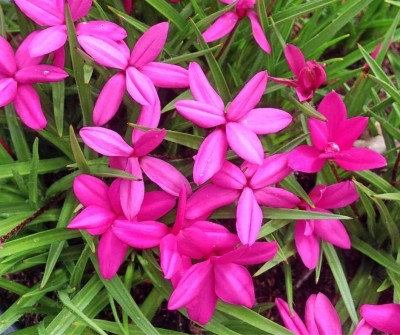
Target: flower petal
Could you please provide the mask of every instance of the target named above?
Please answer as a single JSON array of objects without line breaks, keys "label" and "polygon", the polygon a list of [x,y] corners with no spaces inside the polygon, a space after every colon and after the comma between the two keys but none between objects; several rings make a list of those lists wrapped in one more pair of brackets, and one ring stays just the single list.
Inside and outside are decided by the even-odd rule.
[{"label": "flower petal", "polygon": [[79,133],[85,144],[95,151],[103,155],[108,156],[117,156],[128,157],[132,154],[133,150],[124,140],[119,134],[112,130],[106,128],[100,127],[83,127]]},{"label": "flower petal", "polygon": [[105,232],[113,223],[116,217],[116,216],[113,212],[106,208],[97,206],[89,206],[81,211],[68,225],[68,229],[79,229],[86,230],[92,235],[99,235]]},{"label": "flower petal", "polygon": [[285,47],[284,52],[286,60],[291,70],[297,78],[299,76],[300,72],[306,65],[305,59],[300,49],[294,45],[288,44]]},{"label": "flower petal", "polygon": [[319,331],[319,335],[324,335],[341,334],[342,332],[341,321],[340,323],[339,315],[330,301],[324,294],[318,293],[315,300],[315,312],[314,310],[315,316],[315,322]]},{"label": "flower petal", "polygon": [[362,319],[357,326],[353,334],[354,335],[371,335],[373,331],[373,328],[363,319]]},{"label": "flower petal", "polygon": [[366,148],[352,148],[347,150],[343,150],[333,158],[337,165],[343,169],[349,171],[357,171],[371,169],[380,168],[386,166],[387,164],[386,160],[383,156],[376,152]]},{"label": "flower petal", "polygon": [[252,131],[257,134],[266,134],[275,133],[283,129],[289,125],[292,121],[292,116],[288,113],[282,110],[273,108],[256,108],[251,110],[237,121],[237,122],[241,124]]},{"label": "flower petal", "polygon": [[168,22],[162,22],[151,27],[139,38],[134,47],[129,61],[129,64],[138,68],[155,60],[159,55],[163,49],[167,38],[169,26]]},{"label": "flower petal", "polygon": [[[136,123],[139,125],[151,128],[155,128],[158,126],[161,116],[161,108],[159,100],[157,96],[157,102],[153,105],[146,105],[142,107],[139,117]],[[138,128],[135,128],[132,133],[132,143],[136,143],[136,142],[142,135],[145,131]]]},{"label": "flower petal", "polygon": [[13,76],[17,69],[16,62],[13,49],[6,39],[0,36],[0,75],[2,74],[8,76]]},{"label": "flower petal", "polygon": [[355,141],[359,138],[366,128],[368,124],[368,117],[357,116],[353,118],[347,119],[340,124],[335,130],[335,131],[332,135],[334,139],[333,141],[343,150],[346,149],[350,149]]},{"label": "flower petal", "polygon": [[109,188],[104,182],[97,178],[86,174],[81,174],[74,179],[73,186],[74,193],[78,200],[82,204],[86,207],[91,206],[98,206],[107,209],[111,210],[110,204],[110,200],[108,194]]},{"label": "flower petal", "polygon": [[309,128],[312,145],[318,150],[320,151],[324,151],[328,142],[329,142],[327,126],[326,122],[321,121],[321,120],[310,118],[308,121],[308,128]]},{"label": "flower petal", "polygon": [[247,184],[247,180],[241,169],[229,161],[225,161],[220,171],[215,174],[212,178],[212,183],[216,185],[224,188],[228,188],[241,190]]},{"label": "flower petal", "polygon": [[266,88],[267,83],[268,75],[267,71],[261,71],[251,78],[247,84],[243,88],[234,99],[229,106],[227,110],[227,119],[231,121],[237,121],[242,118],[243,118],[258,104],[262,97]]},{"label": "flower petal", "polygon": [[349,181],[345,181],[339,183],[327,186],[325,185],[318,185],[311,191],[309,195],[311,199],[317,207],[325,209],[335,209],[344,207],[356,201],[359,197],[358,193],[355,187],[353,182]]},{"label": "flower petal", "polygon": [[237,23],[239,19],[238,15],[233,12],[227,12],[222,15],[206,30],[202,34],[203,40],[208,43],[215,41],[229,34],[233,30]]},{"label": "flower petal", "polygon": [[73,21],[79,20],[88,14],[92,5],[93,0],[67,0],[68,5],[69,5]]},{"label": "flower petal", "polygon": [[152,151],[161,144],[164,139],[166,135],[166,130],[164,129],[153,129],[145,132],[139,137],[134,145],[134,155],[138,157],[144,156],[151,152]]},{"label": "flower petal", "polygon": [[25,67],[20,70],[15,74],[15,78],[19,83],[26,84],[33,84],[40,83],[55,82],[60,81],[68,77],[68,75],[65,71],[58,67],[49,65],[42,64],[40,65],[34,65]]},{"label": "flower petal", "polygon": [[319,151],[313,147],[305,145],[301,145],[290,152],[288,159],[288,164],[293,170],[298,171],[310,173],[314,173],[320,171],[325,163],[325,159],[319,158]]},{"label": "flower petal", "polygon": [[10,104],[14,100],[17,93],[17,82],[12,78],[4,78],[0,79],[0,107],[6,106],[6,105]]},{"label": "flower petal", "polygon": [[274,258],[277,252],[278,246],[276,242],[255,242],[252,246],[247,245],[241,246],[232,251],[231,251],[218,258],[218,263],[234,263],[244,265],[250,265],[268,262]]},{"label": "flower petal", "polygon": [[262,50],[269,54],[271,53],[271,48],[269,43],[266,37],[262,27],[259,20],[258,16],[255,11],[251,10],[247,12],[247,16],[250,20],[253,36],[255,40],[259,46]]},{"label": "flower petal", "polygon": [[211,128],[225,123],[225,116],[223,111],[213,105],[206,103],[193,100],[181,100],[176,102],[174,106],[181,115],[195,124],[203,128]]},{"label": "flower petal", "polygon": [[366,304],[361,307],[360,313],[367,323],[378,330],[382,332],[393,334],[400,334],[400,324],[398,321],[398,317],[400,314],[400,304],[389,303],[391,304],[374,305],[370,305]]},{"label": "flower petal", "polygon": [[182,262],[182,257],[178,249],[177,241],[176,236],[172,234],[168,234],[161,240],[160,247],[160,265],[166,279],[171,279],[174,274],[178,272],[181,266]]},{"label": "flower petal", "polygon": [[319,255],[320,249],[318,238],[313,234],[307,235],[305,234],[306,226],[306,221],[300,220],[295,222],[295,233],[294,231],[296,249],[305,266],[311,270],[315,268],[318,262]]},{"label": "flower petal", "polygon": [[60,48],[66,43],[67,37],[67,30],[65,25],[57,25],[59,26],[54,26],[40,31],[35,35],[31,44],[30,45],[29,52],[32,57],[36,57],[48,54],[55,51]]},{"label": "flower petal", "polygon": [[264,188],[258,189],[254,191],[255,198],[260,205],[265,206],[276,208],[288,208],[290,209],[295,207],[300,203],[300,199],[292,193],[284,189],[275,187],[266,187]]},{"label": "flower petal", "polygon": [[17,65],[18,68],[21,69],[26,66],[35,65],[39,64],[43,59],[44,57],[43,55],[38,57],[32,57],[30,54],[31,45],[34,40],[35,36],[41,31],[35,31],[31,33],[22,41],[22,42],[19,46],[17,50],[16,49],[15,57]]},{"label": "flower petal", "polygon": [[275,304],[281,317],[286,328],[293,332],[294,334],[299,335],[310,335],[308,331],[303,322],[295,311],[294,310],[292,314],[288,305],[285,301],[279,298],[275,298]]},{"label": "flower petal", "polygon": [[263,161],[264,151],[260,140],[255,133],[238,123],[234,122],[228,122],[226,125],[226,136],[228,144],[237,155],[245,160],[255,164],[261,165]]},{"label": "flower petal", "polygon": [[182,67],[177,65],[169,64],[158,62],[151,62],[140,67],[140,72],[149,77],[155,86],[165,88],[185,88],[189,86],[189,76],[188,71]]},{"label": "flower petal", "polygon": [[339,94],[338,95],[334,90],[325,96],[320,103],[317,110],[327,118],[327,125],[329,134],[337,127],[343,122],[346,121],[347,116],[347,112],[346,107],[344,103]]},{"label": "flower petal", "polygon": [[76,32],[78,36],[83,35],[87,35],[94,36],[101,39],[102,37],[106,36],[106,38],[115,41],[120,41],[126,38],[127,34],[124,28],[120,27],[119,25],[112,22],[96,20],[97,21],[90,21],[82,22],[76,25]]},{"label": "flower petal", "polygon": [[153,84],[150,79],[135,68],[131,66],[126,71],[126,76],[127,74],[126,81],[127,89],[132,98],[138,103],[142,105],[155,105],[159,99],[157,92]]},{"label": "flower petal", "polygon": [[144,194],[143,202],[137,217],[138,221],[153,221],[158,219],[168,213],[175,205],[176,201],[175,197],[165,192],[161,191],[152,191]]},{"label": "flower petal", "polygon": [[43,0],[39,1],[25,0],[15,0],[16,4],[22,12],[36,23],[41,26],[53,26],[63,24],[64,20],[64,0],[58,0],[57,1],[51,0]]},{"label": "flower petal", "polygon": [[25,125],[35,130],[41,130],[45,128],[47,124],[47,121],[43,113],[40,102],[39,96],[35,89],[30,85],[18,85],[17,91],[16,95],[14,99],[14,104],[15,110]]},{"label": "flower petal", "polygon": [[187,311],[190,319],[203,325],[210,321],[214,313],[217,304],[218,298],[215,292],[214,285],[215,280],[213,276],[206,285],[202,289],[201,294],[198,294],[195,299],[187,305]]}]

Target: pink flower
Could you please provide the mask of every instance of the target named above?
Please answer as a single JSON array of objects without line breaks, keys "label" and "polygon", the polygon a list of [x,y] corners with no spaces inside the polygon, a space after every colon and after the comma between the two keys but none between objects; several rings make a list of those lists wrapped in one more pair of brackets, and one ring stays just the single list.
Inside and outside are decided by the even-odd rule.
[{"label": "pink flower", "polygon": [[220,171],[213,176],[210,183],[201,188],[193,194],[188,203],[186,217],[191,219],[208,214],[217,208],[222,207],[238,199],[236,218],[237,216],[236,226],[238,235],[241,243],[252,245],[257,239],[262,224],[263,216],[260,205],[265,206],[283,208],[293,208],[298,204],[299,200],[295,195],[281,188],[277,188],[270,186],[279,182],[289,175],[292,171],[287,165],[287,154],[278,154],[265,158],[261,166],[246,163],[240,168],[230,162],[225,161]]},{"label": "pink flower", "polygon": [[346,107],[338,94],[333,91],[323,98],[317,110],[328,119],[326,122],[311,118],[308,123],[311,138],[312,146],[302,145],[293,150],[289,156],[289,165],[293,170],[303,172],[312,173],[320,171],[327,160],[332,160],[340,167],[345,170],[354,171],[377,168],[382,167],[386,165],[386,159],[381,155],[369,149],[353,147],[353,143],[362,133],[366,127],[368,122],[368,117],[357,116],[353,118],[347,119],[347,114]]},{"label": "pink flower", "polygon": [[[244,265],[257,264],[266,262],[272,259],[275,255],[277,251],[277,244],[274,242],[260,242],[250,246],[241,246],[236,249],[232,247],[230,251],[215,250],[205,261],[196,264],[192,266],[186,271],[175,285],[175,289],[170,298],[168,305],[169,310],[173,310],[186,307],[190,318],[195,321],[204,324],[210,320],[214,312],[218,298],[227,303],[237,305],[241,305],[250,308],[254,305],[255,301],[254,287],[251,276]],[[227,230],[225,234],[231,234]]]},{"label": "pink flower", "polygon": [[28,52],[30,46],[37,33],[31,33],[20,45],[15,54],[10,44],[2,37],[0,37],[0,107],[13,103],[17,113],[25,125],[35,130],[41,130],[46,127],[47,122],[42,110],[40,100],[38,94],[32,85],[38,83],[55,82],[60,81],[69,76],[65,71],[57,67],[43,64],[39,64],[43,57],[38,57],[32,58]]},{"label": "pink flower", "polygon": [[[313,270],[317,264],[320,252],[319,238],[334,245],[348,250],[351,246],[350,239],[341,221],[337,220],[325,219],[327,220],[300,220],[295,223],[295,244],[301,258],[306,267]],[[314,208],[310,207],[305,201],[300,201],[299,208],[312,212],[332,213],[326,209],[335,209],[344,207],[352,203],[358,199],[358,194],[353,183],[348,181],[327,186],[323,185],[318,185],[311,191],[309,195],[314,204]]]},{"label": "pink flower", "polygon": [[373,328],[374,328],[382,332],[395,335],[400,333],[400,304],[389,303],[391,304],[373,305],[366,305],[361,306],[360,313],[363,318],[359,325],[353,335],[368,335],[372,333]]},{"label": "pink flower", "polygon": [[131,0],[122,0],[125,10],[129,15],[132,11],[132,6],[133,8],[132,3],[133,1]]},{"label": "pink flower", "polygon": [[341,335],[342,333],[341,323],[338,315],[334,307],[327,297],[323,293],[319,293],[316,295],[314,294],[309,297],[306,303],[305,314],[305,325],[303,322],[295,311],[291,314],[288,304],[283,300],[279,298],[275,298],[275,303],[281,317],[286,328],[288,329],[297,335],[320,335],[324,334],[328,335]]},{"label": "pink flower", "polygon": [[271,77],[271,80],[289,86],[295,87],[297,95],[300,101],[305,101],[311,99],[316,91],[326,80],[326,74],[323,66],[318,64],[316,61],[312,60],[306,62],[304,57],[300,49],[293,45],[287,44],[284,50],[285,56],[289,66],[297,79],[293,80],[284,79]]},{"label": "pink flower", "polygon": [[266,134],[278,132],[289,124],[292,119],[289,114],[281,110],[273,108],[255,108],[264,93],[267,81],[267,72],[263,71],[256,74],[244,87],[226,109],[221,98],[212,87],[200,67],[197,63],[190,63],[189,68],[189,75],[190,89],[195,100],[180,100],[174,106],[180,114],[200,127],[209,128],[217,127],[202,143],[195,158],[193,177],[197,185],[204,183],[220,170],[225,160],[228,144],[237,155],[249,162],[260,165],[262,164],[264,156],[263,146],[256,134]]},{"label": "pink flower", "polygon": [[222,14],[202,35],[206,42],[213,42],[225,36],[234,30],[240,20],[247,16],[250,20],[253,36],[255,40],[262,50],[269,54],[271,50],[269,43],[265,36],[257,14],[253,9],[256,3],[256,0],[219,0],[227,5],[236,2],[234,9],[235,10]]},{"label": "pink flower", "polygon": [[[76,196],[85,208],[69,223],[68,228],[85,230],[92,235],[102,235],[98,247],[98,255],[101,275],[106,279],[111,279],[116,273],[124,259],[129,245],[135,248],[142,249],[152,248],[159,245],[161,239],[167,232],[167,228],[164,224],[154,221],[164,215],[174,206],[175,201],[173,197],[163,192],[156,191],[147,193],[143,201],[143,213],[139,212],[138,216],[129,221],[125,217],[121,207],[119,194],[121,181],[120,179],[115,180],[109,187],[99,179],[88,175],[81,175],[75,178],[73,188]],[[150,205],[152,208],[151,216],[147,209]]]},{"label": "pink flower", "polygon": [[[148,154],[158,146],[164,139],[166,132],[165,130],[150,130],[142,134],[136,138],[134,131],[132,138],[133,147],[127,144],[119,134],[111,130],[100,127],[85,127],[80,130],[80,134],[85,144],[95,151],[103,155],[110,157],[110,166],[130,173],[138,178],[142,179],[142,169],[147,177],[165,191],[171,195],[178,196],[182,187],[186,187],[187,193],[191,194],[191,188],[189,183],[183,175],[175,168],[163,160],[148,156]],[[137,216],[142,204],[144,193],[144,184],[143,180],[135,181],[124,179],[121,183],[120,199],[123,211],[126,217],[130,220]]]},{"label": "pink flower", "polygon": [[[149,28],[136,43],[131,54],[127,45],[122,42],[117,42],[104,38],[101,40],[95,37],[85,35],[77,37],[80,44],[89,55],[94,58],[96,62],[103,66],[114,68],[121,70],[117,74],[113,75],[105,85],[100,93],[93,112],[93,120],[96,125],[103,125],[111,119],[117,111],[126,89],[136,102],[144,106],[155,106],[160,104],[157,92],[154,86],[166,88],[184,88],[189,85],[187,70],[179,66],[155,61],[163,49],[167,38],[169,25],[166,21],[155,25]],[[159,106],[157,111],[153,110],[153,113],[157,113],[159,118],[160,111]]]}]

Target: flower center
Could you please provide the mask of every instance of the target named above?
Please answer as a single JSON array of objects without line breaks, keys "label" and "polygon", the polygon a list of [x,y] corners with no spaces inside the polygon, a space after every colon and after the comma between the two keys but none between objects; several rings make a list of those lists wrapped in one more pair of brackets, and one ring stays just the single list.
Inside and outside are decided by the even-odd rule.
[{"label": "flower center", "polygon": [[340,149],[339,145],[334,142],[328,142],[325,148],[325,153],[336,153],[340,151]]}]

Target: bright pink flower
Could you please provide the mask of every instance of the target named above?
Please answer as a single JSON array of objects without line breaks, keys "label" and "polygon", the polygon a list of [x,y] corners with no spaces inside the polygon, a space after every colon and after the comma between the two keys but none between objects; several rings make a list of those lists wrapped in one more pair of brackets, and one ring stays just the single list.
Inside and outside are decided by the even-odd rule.
[{"label": "bright pink flower", "polygon": [[385,333],[396,335],[400,334],[400,304],[390,303],[392,304],[372,305],[366,305],[361,306],[360,313],[363,318],[361,322],[354,335],[368,335],[372,333],[373,328]]},{"label": "bright pink flower", "polygon": [[[223,251],[214,249],[213,253],[204,261],[191,266],[181,277],[179,282],[175,283],[175,289],[170,298],[168,305],[169,310],[173,310],[186,307],[190,318],[195,321],[204,324],[210,320],[214,312],[218,298],[227,303],[237,305],[241,305],[250,308],[254,305],[255,301],[254,287],[251,276],[244,265],[257,264],[266,262],[272,259],[275,255],[277,251],[277,244],[274,242],[261,242],[256,243],[252,246],[241,246],[235,249],[228,251]],[[227,230],[225,234],[231,234]]]},{"label": "bright pink flower", "polygon": [[213,42],[225,36],[235,29],[236,26],[240,20],[247,16],[249,19],[251,24],[253,36],[256,42],[262,50],[269,54],[271,51],[270,44],[266,38],[257,14],[253,9],[256,3],[256,0],[219,0],[226,4],[230,4],[236,1],[236,4],[233,11],[225,13],[218,18],[202,35],[206,42]]},{"label": "bright pink flower", "polygon": [[302,145],[293,150],[289,156],[289,165],[293,170],[303,172],[312,173],[320,171],[327,160],[332,160],[340,167],[345,170],[354,171],[377,168],[382,167],[386,165],[386,159],[381,155],[369,149],[353,147],[353,143],[362,133],[366,127],[368,122],[368,117],[357,116],[353,118],[347,119],[347,114],[346,107],[338,94],[333,91],[323,98],[317,110],[328,119],[324,122],[313,118],[309,119],[308,124],[311,138],[312,146]]},{"label": "bright pink flower", "polygon": [[210,183],[202,187],[194,193],[188,202],[186,217],[192,219],[208,214],[218,208],[229,204],[238,199],[237,211],[236,215],[237,219],[236,224],[237,231],[240,241],[244,244],[253,244],[257,238],[261,227],[263,217],[260,205],[265,206],[281,208],[294,208],[298,204],[299,200],[295,195],[283,189],[270,186],[279,182],[289,175],[292,171],[287,164],[287,154],[277,154],[264,159],[262,166],[246,163],[240,168],[231,163],[226,160],[220,171],[213,176]]},{"label": "bright pink flower", "polygon": [[[103,88],[96,103],[93,114],[93,120],[96,125],[103,125],[115,115],[122,100],[125,90],[129,91],[128,92],[135,101],[143,106],[159,106],[159,99],[155,86],[166,88],[184,88],[189,85],[187,70],[179,66],[155,61],[163,49],[167,38],[169,25],[166,21],[150,27],[137,41],[131,54],[127,45],[122,42],[115,42],[106,38],[100,39],[88,35],[78,36],[79,43],[90,56],[94,58],[97,63],[104,66],[121,70],[110,79]],[[152,111],[156,113],[160,114],[160,110]]]},{"label": "bright pink flower", "polygon": [[[173,197],[163,192],[157,191],[148,193],[144,196],[143,205],[143,213],[140,211],[136,217],[129,221],[126,218],[123,213],[120,202],[120,188],[121,180],[117,179],[109,187],[99,179],[88,175],[81,175],[75,178],[73,188],[76,196],[85,208],[69,223],[68,228],[85,230],[92,235],[102,235],[98,247],[98,255],[101,275],[106,279],[111,279],[116,273],[124,259],[129,245],[135,248],[144,249],[158,246],[162,237],[167,233],[167,228],[164,224],[154,221],[164,215],[173,208],[175,201]],[[151,216],[147,209],[150,205],[152,208]]]},{"label": "bright pink flower", "polygon": [[334,307],[327,297],[323,293],[319,293],[316,295],[314,294],[309,297],[306,303],[305,316],[305,325],[303,322],[295,311],[291,314],[288,304],[283,300],[279,298],[275,298],[275,303],[285,326],[288,329],[297,335],[341,335],[342,333],[341,323],[338,315]]},{"label": "bright pink flower", "polygon": [[[146,174],[148,178],[169,194],[178,196],[182,187],[186,188],[188,194],[192,193],[189,182],[175,167],[160,159],[148,156],[148,154],[158,146],[163,140],[166,134],[166,130],[150,130],[142,134],[136,138],[133,131],[132,139],[133,147],[126,143],[122,137],[117,133],[111,130],[100,127],[85,127],[80,130],[80,134],[85,144],[95,151],[103,155],[110,157],[110,166],[130,173],[138,178],[142,178],[142,171]],[[144,184],[143,180],[135,181],[124,179],[121,183],[120,199],[123,211],[126,217],[130,220],[137,216],[142,204],[144,193]]]},{"label": "bright pink flower", "polygon": [[263,147],[257,135],[277,132],[284,128],[291,122],[292,118],[287,112],[273,108],[255,108],[264,93],[267,82],[267,71],[262,71],[255,75],[245,86],[228,106],[226,112],[224,104],[221,98],[212,87],[200,67],[197,63],[190,63],[189,68],[189,75],[190,89],[195,100],[181,100],[176,103],[175,107],[179,113],[200,127],[209,128],[217,127],[211,134],[207,136],[201,145],[195,159],[193,175],[195,183],[199,185],[205,182],[222,168],[228,148],[228,144],[237,155],[249,162],[261,165],[264,157]]},{"label": "bright pink flower", "polygon": [[289,66],[297,79],[295,80],[284,79],[271,77],[271,80],[289,86],[295,87],[297,95],[300,101],[305,101],[311,99],[316,91],[326,80],[326,74],[323,66],[318,64],[316,61],[312,60],[306,62],[304,57],[300,49],[293,45],[287,44],[284,50],[285,56]]},{"label": "bright pink flower", "polygon": [[125,10],[129,15],[132,11],[132,6],[133,8],[132,3],[133,1],[131,0],[122,0]]},{"label": "bright pink flower", "polygon": [[[296,247],[303,262],[309,269],[314,269],[317,264],[320,251],[319,238],[341,248],[348,249],[351,247],[350,239],[343,224],[338,220],[333,220],[327,219],[325,220],[300,220],[295,223],[295,241]],[[304,200],[298,205],[301,209],[313,212],[330,213],[327,209],[335,209],[344,207],[352,203],[358,199],[358,194],[353,183],[349,181],[339,183],[328,186],[322,185],[318,185],[311,191],[309,195],[314,204],[314,208],[310,207]]]},{"label": "bright pink flower", "polygon": [[13,103],[16,111],[23,122],[29,127],[35,130],[41,130],[46,127],[47,122],[42,110],[38,94],[32,85],[37,83],[56,82],[64,79],[69,76],[65,71],[57,67],[43,64],[39,64],[43,57],[32,58],[27,51],[37,33],[32,33],[22,42],[15,54],[10,44],[2,37],[0,37],[0,107]]}]

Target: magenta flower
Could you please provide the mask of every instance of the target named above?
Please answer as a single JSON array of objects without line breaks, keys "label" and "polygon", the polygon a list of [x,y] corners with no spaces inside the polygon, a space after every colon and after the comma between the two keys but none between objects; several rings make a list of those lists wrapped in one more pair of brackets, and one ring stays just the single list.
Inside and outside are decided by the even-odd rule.
[{"label": "magenta flower", "polygon": [[[176,285],[168,304],[168,309],[173,310],[186,307],[190,318],[195,321],[205,325],[211,318],[214,312],[218,298],[227,303],[232,304],[245,306],[250,308],[254,305],[255,301],[254,287],[251,276],[244,265],[257,264],[266,262],[272,259],[275,255],[277,251],[277,244],[274,242],[260,242],[250,246],[241,246],[236,249],[232,246],[230,251],[214,250],[212,254],[204,261],[191,266],[182,276]],[[227,230],[225,234],[231,234]]]},{"label": "magenta flower", "polygon": [[111,119],[115,114],[122,101],[123,96],[126,90],[136,102],[144,106],[154,106],[160,103],[155,86],[165,88],[184,88],[189,85],[187,70],[179,66],[155,61],[163,49],[167,38],[169,23],[163,22],[150,27],[139,39],[136,43],[131,54],[127,45],[122,42],[116,42],[103,37],[102,41],[95,37],[84,35],[78,37],[79,43],[90,56],[94,58],[96,62],[103,66],[114,68],[120,70],[117,74],[113,75],[105,85],[100,93],[93,112],[93,120],[96,125],[103,125]]},{"label": "magenta flower", "polygon": [[291,314],[288,304],[283,300],[279,298],[275,298],[275,303],[281,317],[286,328],[288,329],[297,335],[341,335],[342,333],[341,323],[338,315],[334,307],[328,298],[323,293],[319,293],[316,295],[314,294],[309,297],[306,303],[305,314],[305,325],[303,322],[295,311]]},{"label": "magenta flower", "polygon": [[363,318],[360,323],[353,335],[371,335],[374,328],[382,332],[395,335],[400,333],[400,324],[399,320],[400,316],[400,304],[390,303],[392,304],[372,305],[365,305],[361,306],[360,313]]},{"label": "magenta flower", "polygon": [[226,109],[221,98],[212,87],[200,67],[197,63],[190,63],[189,68],[189,75],[190,89],[195,100],[181,100],[176,103],[175,107],[179,113],[200,127],[209,128],[217,127],[202,143],[195,158],[193,177],[197,185],[204,183],[220,170],[225,160],[228,144],[235,153],[246,161],[256,164],[261,165],[264,157],[263,147],[256,134],[267,134],[277,132],[284,128],[291,122],[292,118],[287,112],[273,108],[255,108],[263,95],[267,82],[267,72],[263,71],[256,74],[244,87]]},{"label": "magenta flower", "polygon": [[306,62],[304,57],[300,49],[293,45],[287,44],[284,50],[285,56],[290,68],[296,77],[296,80],[291,80],[271,77],[272,80],[281,84],[294,87],[298,97],[301,102],[311,99],[316,91],[326,80],[326,74],[323,65],[318,64],[316,61],[312,60]]},{"label": "magenta flower", "polygon": [[218,208],[229,204],[238,199],[236,218],[236,225],[238,236],[242,244],[247,244],[252,245],[256,240],[262,225],[263,215],[260,205],[265,206],[281,208],[294,208],[298,204],[299,200],[295,195],[283,189],[270,186],[279,182],[289,175],[292,171],[287,164],[287,154],[277,154],[264,159],[262,166],[251,164],[245,164],[240,168],[227,161],[223,165],[220,171],[213,176],[210,183],[201,188],[193,194],[188,203],[186,217],[192,219],[208,214]]},{"label": "magenta flower", "polygon": [[[167,228],[164,224],[154,221],[164,215],[173,208],[175,202],[175,198],[161,191],[149,192],[144,196],[143,205],[143,213],[139,212],[138,217],[130,221],[125,218],[121,207],[119,194],[121,181],[120,179],[115,180],[109,187],[99,179],[88,175],[81,175],[75,178],[73,187],[75,194],[85,209],[81,212],[69,223],[68,228],[85,230],[92,235],[102,235],[98,247],[98,255],[101,275],[106,279],[111,279],[116,273],[124,259],[129,245],[135,248],[142,249],[151,248],[159,245],[161,239],[167,232]],[[151,213],[148,209],[149,206],[153,207]]]},{"label": "magenta flower", "polygon": [[27,51],[32,44],[37,33],[31,33],[20,45],[15,54],[10,44],[2,37],[0,37],[0,107],[13,103],[17,114],[25,125],[35,130],[41,130],[45,128],[47,124],[46,118],[43,113],[38,93],[36,91],[32,85],[38,83],[55,82],[60,81],[69,76],[65,71],[57,67],[43,64],[39,64],[43,57],[38,57],[32,58]]},{"label": "magenta flower", "polygon": [[[319,238],[341,248],[348,249],[351,247],[350,239],[345,228],[339,220],[326,219],[328,220],[300,220],[295,223],[295,244],[301,258],[306,267],[313,270],[316,266],[318,261],[320,251]],[[356,201],[359,197],[353,182],[347,181],[328,186],[322,185],[318,185],[311,191],[309,195],[314,204],[314,208],[310,207],[304,200],[298,205],[301,209],[313,212],[332,213],[326,209],[335,209],[344,207]]]},{"label": "magenta flower", "polygon": [[293,170],[303,172],[312,173],[320,171],[327,160],[332,160],[340,167],[345,170],[354,171],[377,168],[382,167],[386,165],[386,159],[381,155],[369,149],[353,147],[353,143],[362,133],[366,127],[368,122],[368,117],[357,116],[353,118],[347,119],[347,114],[346,107],[338,94],[333,91],[323,98],[317,110],[328,119],[326,122],[311,118],[308,123],[311,138],[312,146],[302,145],[293,150],[289,156],[289,165]]},{"label": "magenta flower", "polygon": [[[111,130],[100,127],[84,127],[79,132],[85,144],[95,151],[103,155],[110,157],[110,166],[130,173],[138,178],[142,179],[142,169],[147,177],[165,191],[174,196],[178,196],[182,187],[186,188],[188,194],[192,193],[189,182],[175,167],[160,159],[148,156],[148,154],[158,146],[164,139],[166,132],[165,130],[150,130],[142,134],[135,141],[135,132],[133,133],[132,140],[134,148],[127,144],[119,134]],[[124,179],[121,183],[120,199],[123,211],[126,217],[131,220],[137,216],[142,204],[144,193],[144,184],[143,180],[135,181]]]},{"label": "magenta flower", "polygon": [[269,54],[271,51],[270,44],[266,38],[257,14],[253,9],[256,3],[256,0],[219,0],[227,5],[236,2],[234,9],[235,10],[222,14],[202,35],[206,42],[213,42],[225,36],[234,30],[240,20],[245,17],[249,18],[251,24],[253,36],[256,42],[262,50]]}]

